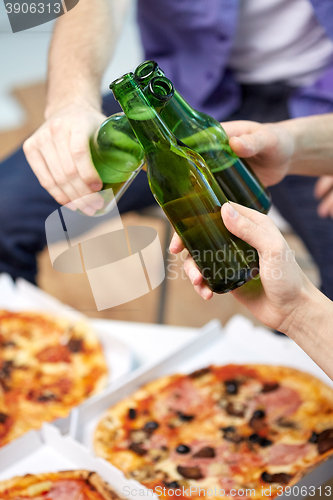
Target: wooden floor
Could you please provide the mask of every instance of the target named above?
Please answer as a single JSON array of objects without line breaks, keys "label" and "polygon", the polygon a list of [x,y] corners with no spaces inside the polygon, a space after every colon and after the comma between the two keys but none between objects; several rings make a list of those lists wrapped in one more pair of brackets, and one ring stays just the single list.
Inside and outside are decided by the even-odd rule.
[{"label": "wooden floor", "polygon": [[[252,319],[258,323],[245,308],[238,303],[230,294],[214,297],[211,301],[205,302],[195,293],[192,286],[181,270],[181,261],[173,262],[170,256],[167,262],[167,277],[166,282],[152,292],[127,304],[100,312],[97,311],[86,274],[64,274],[57,272],[52,268],[46,248],[38,257],[38,283],[41,288],[62,301],[83,312],[88,316],[95,317],[144,322],[161,322],[172,325],[201,326],[213,318],[218,318],[224,323],[235,314],[240,313]],[[21,128],[0,133],[0,159],[5,157],[17,147],[42,123],[45,95],[45,85],[42,83],[17,89],[12,92],[25,109],[27,118],[25,123]],[[145,215],[134,213],[128,213],[122,217],[124,225],[147,225],[156,229],[160,237],[161,242],[166,248],[171,233],[166,220],[150,213]],[[296,258],[304,270],[314,282],[318,282],[317,272],[300,240],[294,234],[285,234],[290,245],[296,252]],[[116,285],[122,287],[121,282]]]}]

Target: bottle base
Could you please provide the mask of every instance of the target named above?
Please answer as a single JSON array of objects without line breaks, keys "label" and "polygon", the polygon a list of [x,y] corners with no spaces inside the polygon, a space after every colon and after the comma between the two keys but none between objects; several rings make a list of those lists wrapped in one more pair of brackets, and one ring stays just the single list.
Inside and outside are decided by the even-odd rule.
[{"label": "bottle base", "polygon": [[213,293],[222,294],[227,293],[238,288],[242,286],[248,282],[258,274],[258,269],[253,268],[251,269],[243,269],[239,271],[237,282],[235,279],[229,280],[227,279],[223,281],[222,280],[217,283],[210,283],[206,282],[209,288]]}]

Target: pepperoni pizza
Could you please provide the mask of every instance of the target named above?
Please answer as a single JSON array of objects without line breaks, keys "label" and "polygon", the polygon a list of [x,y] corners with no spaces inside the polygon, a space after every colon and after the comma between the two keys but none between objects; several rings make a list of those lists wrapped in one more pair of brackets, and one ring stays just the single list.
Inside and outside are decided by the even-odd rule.
[{"label": "pepperoni pizza", "polygon": [[[210,489],[210,497],[231,496],[237,499],[243,497],[245,490],[253,490],[250,498],[262,498],[262,490],[268,488],[271,496],[265,494],[265,498],[274,498],[288,485],[292,485],[319,463],[327,459],[333,452],[333,390],[312,376],[291,368],[260,365],[227,365],[204,368],[188,375],[176,374],[153,381],[111,408],[99,423],[95,432],[94,443],[96,453],[124,471],[127,477],[136,479],[146,486],[158,492],[160,497],[169,498],[173,496],[198,498]],[[241,490],[239,497],[234,493]]]},{"label": "pepperoni pizza", "polygon": [[46,473],[34,475],[30,474],[20,477],[20,476],[4,481],[0,481],[0,494],[1,500],[86,500],[119,500],[119,498],[101,478],[94,472],[90,472],[82,470],[51,473]]},{"label": "pepperoni pizza", "polygon": [[39,428],[44,421],[50,421],[67,416],[72,408],[94,393],[103,388],[107,379],[107,368],[101,346],[95,335],[84,322],[73,324],[70,320],[32,312],[24,312],[20,313],[4,311],[0,311],[0,447],[30,430]]}]

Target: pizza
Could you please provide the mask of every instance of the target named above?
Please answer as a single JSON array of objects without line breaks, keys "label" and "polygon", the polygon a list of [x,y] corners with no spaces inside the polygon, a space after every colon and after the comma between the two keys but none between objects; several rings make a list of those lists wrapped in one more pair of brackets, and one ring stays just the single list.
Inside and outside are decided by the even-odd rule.
[{"label": "pizza", "polygon": [[60,318],[34,312],[18,312],[0,311],[0,447],[30,430],[39,428],[44,421],[50,421],[67,416],[72,408],[105,386],[107,379],[107,367],[101,346],[93,331],[83,322],[74,323],[66,318]]},{"label": "pizza", "polygon": [[146,385],[108,410],[97,426],[94,436],[95,452],[122,470],[128,478],[135,479],[156,492],[162,499],[175,496],[199,498],[206,495],[211,498],[229,496],[237,499],[244,498],[244,491],[253,491],[245,495],[254,498],[262,498],[265,489],[265,498],[274,498],[327,458],[333,453],[333,390],[312,376],[291,368],[260,365],[229,365],[225,366],[210,366],[188,374],[177,374],[165,376]]},{"label": "pizza", "polygon": [[73,471],[67,471],[51,473],[33,474],[28,474],[24,476],[18,476],[8,480],[0,481],[0,496],[1,500],[28,500],[32,499],[37,500],[119,500],[119,496],[105,483],[97,473],[83,470],[75,470]]}]

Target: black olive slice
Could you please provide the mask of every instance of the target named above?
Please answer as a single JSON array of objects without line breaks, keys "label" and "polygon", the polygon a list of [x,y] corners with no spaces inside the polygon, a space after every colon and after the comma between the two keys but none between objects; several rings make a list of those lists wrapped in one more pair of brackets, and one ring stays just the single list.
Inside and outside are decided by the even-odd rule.
[{"label": "black olive slice", "polygon": [[159,424],[158,423],[154,421],[150,421],[145,424],[143,429],[146,431],[151,432],[152,432],[158,428],[159,426]]},{"label": "black olive slice", "polygon": [[196,480],[201,479],[204,477],[199,467],[188,467],[178,466],[177,469],[178,473],[185,478],[189,479],[193,479]]},{"label": "black olive slice", "polygon": [[177,453],[182,454],[186,454],[190,452],[191,451],[189,447],[187,445],[181,444],[176,448]]},{"label": "black olive slice", "polygon": [[178,482],[177,481],[173,481],[169,482],[164,481],[164,483],[167,488],[176,489],[180,488],[180,486]]},{"label": "black olive slice", "polygon": [[313,432],[309,440],[309,442],[314,444],[318,442],[318,436],[320,435],[315,432]]},{"label": "black olive slice", "polygon": [[239,381],[235,380],[228,380],[224,382],[224,383],[226,390],[227,393],[231,395],[235,395],[238,393],[239,385]]},{"label": "black olive slice", "polygon": [[193,420],[195,418],[194,415],[188,415],[183,413],[179,411],[177,411],[177,416],[178,414],[179,419],[185,422],[189,422]]},{"label": "black olive slice", "polygon": [[83,339],[77,338],[79,339],[71,338],[67,344],[67,348],[73,353],[77,353],[82,351],[83,349]]},{"label": "black olive slice", "polygon": [[137,416],[136,409],[132,408],[131,407],[128,411],[128,418],[132,420],[134,420],[136,417]]}]

